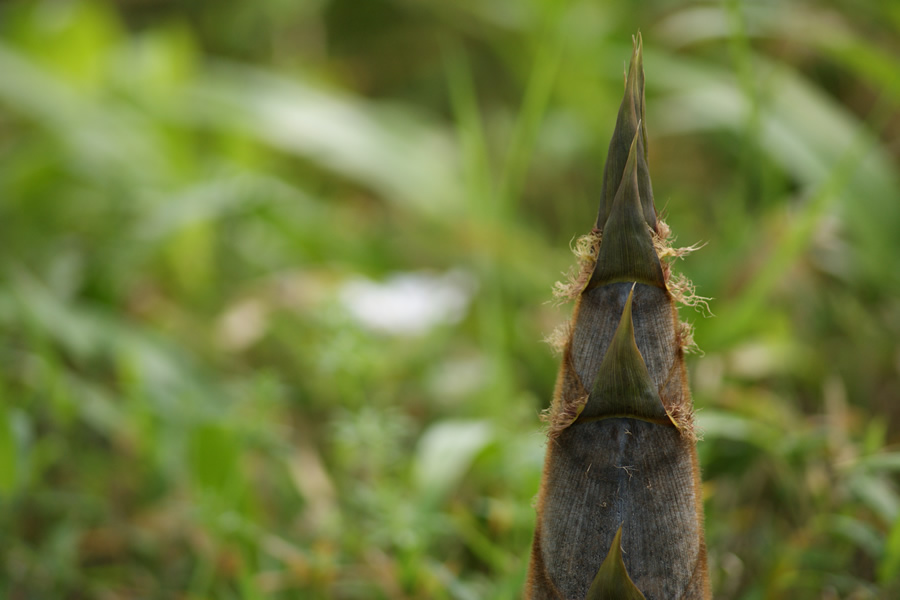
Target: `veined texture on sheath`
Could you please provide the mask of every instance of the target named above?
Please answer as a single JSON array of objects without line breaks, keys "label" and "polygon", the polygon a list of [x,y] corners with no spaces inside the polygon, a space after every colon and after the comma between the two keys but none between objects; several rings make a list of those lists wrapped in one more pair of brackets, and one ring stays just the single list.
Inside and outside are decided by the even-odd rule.
[{"label": "veined texture on sheath", "polygon": [[702,504],[692,406],[683,357],[691,343],[690,329],[678,320],[676,302],[695,303],[689,282],[672,276],[668,261],[691,250],[670,247],[668,226],[658,218],[653,201],[647,155],[641,35],[636,36],[624,94],[604,171],[602,197],[594,230],[577,244],[581,266],[568,285],[559,285],[556,294],[576,300],[572,318],[561,337],[562,360],[553,402],[547,414],[549,442],[537,505],[537,520],[525,596],[532,599],[559,598],[570,600],[590,598],[702,599],[710,597],[702,522]]}]

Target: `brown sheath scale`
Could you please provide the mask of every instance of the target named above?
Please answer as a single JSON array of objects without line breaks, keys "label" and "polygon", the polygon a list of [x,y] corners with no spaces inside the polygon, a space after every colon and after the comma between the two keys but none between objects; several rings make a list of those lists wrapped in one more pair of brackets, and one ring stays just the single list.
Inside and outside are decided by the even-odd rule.
[{"label": "brown sheath scale", "polygon": [[677,320],[676,301],[683,298],[683,281],[672,278],[666,258],[681,255],[668,245],[669,229],[656,215],[648,167],[641,38],[638,33],[626,81],[626,87],[604,170],[602,199],[583,272],[571,294],[576,302],[564,347],[553,403],[549,412],[549,440],[537,506],[537,519],[525,596],[532,599],[641,598],[662,600],[710,598],[692,407],[683,357],[688,342],[686,327]]}]

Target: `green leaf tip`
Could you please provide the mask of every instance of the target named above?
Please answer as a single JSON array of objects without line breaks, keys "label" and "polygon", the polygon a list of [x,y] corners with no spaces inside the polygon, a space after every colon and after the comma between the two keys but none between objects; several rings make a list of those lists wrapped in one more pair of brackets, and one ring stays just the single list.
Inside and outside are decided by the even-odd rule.
[{"label": "green leaf tip", "polygon": [[608,217],[603,227],[602,238],[595,267],[586,289],[622,281],[638,282],[666,289],[663,271],[641,203],[637,165],[642,159],[639,146],[641,132],[636,128],[632,138],[622,178]]},{"label": "green leaf tip", "polygon": [[634,290],[633,285],[627,299],[615,333],[598,370],[592,391],[585,406],[576,419],[575,423],[610,418],[633,418],[663,425],[678,427],[666,410],[652,380],[644,360],[636,344],[632,314]]},{"label": "green leaf tip", "polygon": [[655,229],[657,221],[649,172],[645,110],[645,104],[642,37],[639,31],[633,39],[633,52],[626,79],[625,91],[610,144],[603,175],[602,196],[596,224],[597,230],[603,230],[609,216],[622,181],[631,145],[636,133],[641,132],[638,141],[639,158],[636,165],[640,201],[645,220],[651,229]]},{"label": "green leaf tip", "polygon": [[621,546],[622,526],[621,524],[615,535],[608,553],[600,567],[590,587],[585,600],[646,600],[645,596],[635,585],[629,576],[624,563]]}]

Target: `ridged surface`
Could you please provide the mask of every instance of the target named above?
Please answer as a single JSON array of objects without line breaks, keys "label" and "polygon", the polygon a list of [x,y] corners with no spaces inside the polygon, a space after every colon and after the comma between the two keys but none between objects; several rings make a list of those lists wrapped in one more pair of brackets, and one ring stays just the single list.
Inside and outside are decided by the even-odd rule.
[{"label": "ridged surface", "polygon": [[700,533],[694,484],[695,465],[689,443],[676,429],[633,419],[615,418],[574,425],[560,435],[546,465],[548,494],[543,498],[540,551],[546,573],[561,596],[556,596],[541,585],[535,598],[584,598],[619,526],[623,526],[622,544],[626,568],[634,583],[648,599],[702,598],[701,561],[705,561],[705,553],[699,542]]},{"label": "ridged surface", "polygon": [[[593,389],[597,373],[618,325],[619,318],[623,311],[632,283],[618,282],[590,290],[583,294],[574,317],[573,337],[567,353],[571,356],[571,364],[586,389]],[[675,331],[675,315],[672,303],[664,289],[637,283],[634,287],[634,296],[632,310],[635,340],[654,383],[658,389],[664,389],[664,384],[671,379],[681,382],[683,363],[675,359],[681,354]],[[669,393],[670,400],[674,402],[684,400]]]},{"label": "ridged surface", "polygon": [[[623,526],[624,559],[630,577],[648,599],[709,598],[705,546],[703,540],[699,473],[694,440],[675,427],[629,418],[608,418],[572,424],[548,444],[529,584],[530,598],[584,598],[619,526]],[[675,315],[671,298],[658,287],[635,284],[631,311],[635,341],[665,408],[690,402],[685,384],[684,365],[675,332]],[[613,339],[621,315],[633,284],[616,283],[587,291],[577,308],[572,340],[561,369],[560,382],[579,381],[584,389],[595,389],[595,377]],[[592,394],[587,403],[603,401]],[[572,388],[564,383],[558,393]]]}]

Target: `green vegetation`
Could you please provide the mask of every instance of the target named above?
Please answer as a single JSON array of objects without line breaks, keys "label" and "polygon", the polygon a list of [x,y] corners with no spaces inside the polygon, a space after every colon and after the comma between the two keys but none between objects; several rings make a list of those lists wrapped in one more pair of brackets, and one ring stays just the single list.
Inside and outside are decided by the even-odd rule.
[{"label": "green vegetation", "polygon": [[0,595],[13,599],[102,598],[518,598],[525,579],[545,437],[537,416],[551,399],[558,360],[540,340],[569,315],[550,303],[551,285],[574,261],[566,247],[596,216],[604,162],[634,31],[643,31],[650,162],[656,202],[681,244],[708,244],[678,266],[710,301],[714,319],[682,309],[704,354],[688,357],[699,428],[710,573],[716,599],[893,598],[900,594],[900,352],[900,178],[899,8],[891,2],[667,2],[519,1],[350,1],[98,2],[0,2],[0,354]]}]

